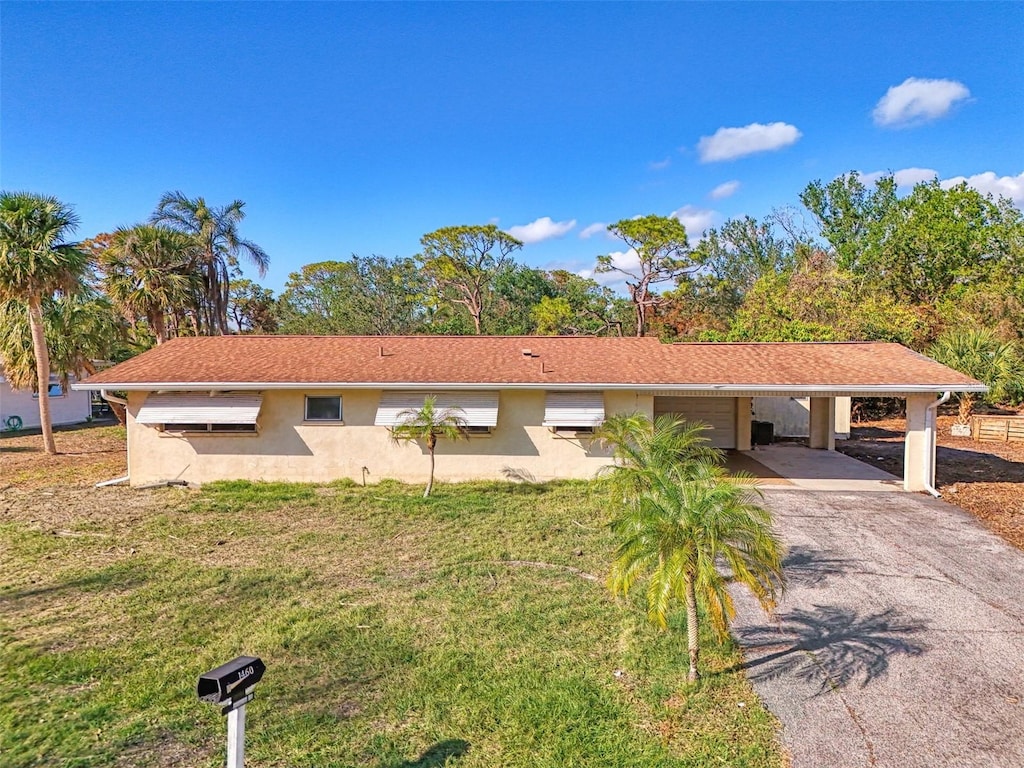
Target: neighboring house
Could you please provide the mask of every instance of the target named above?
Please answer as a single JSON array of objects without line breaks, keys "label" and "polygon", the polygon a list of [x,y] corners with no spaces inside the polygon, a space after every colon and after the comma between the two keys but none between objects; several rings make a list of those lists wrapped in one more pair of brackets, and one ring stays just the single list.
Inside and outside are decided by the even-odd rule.
[{"label": "neighboring house", "polygon": [[[0,430],[7,431],[18,429],[39,428],[41,424],[39,412],[38,394],[30,390],[13,390],[0,370]],[[57,376],[51,376],[49,393],[52,425],[76,424],[87,421],[91,416],[91,397],[89,391],[66,390]]]},{"label": "neighboring house", "polygon": [[590,436],[608,414],[638,411],[652,417],[667,413],[708,423],[713,444],[724,449],[749,450],[752,397],[809,397],[810,447],[834,449],[835,398],[855,396],[906,397],[908,415],[906,488],[919,491],[931,480],[934,463],[933,403],[942,391],[985,391],[984,385],[897,344],[861,343],[664,344],[653,338],[512,337],[338,337],[226,336],[174,339],[75,385],[82,389],[126,391],[129,473],[133,485],[179,479],[198,483],[221,479],[327,481],[338,478],[424,480],[428,470],[422,445],[394,445],[389,432],[403,410],[418,408],[433,393],[439,405],[463,408],[470,433],[468,441],[442,441],[437,448],[437,477],[450,481],[517,476],[537,479],[590,478],[611,459]]}]

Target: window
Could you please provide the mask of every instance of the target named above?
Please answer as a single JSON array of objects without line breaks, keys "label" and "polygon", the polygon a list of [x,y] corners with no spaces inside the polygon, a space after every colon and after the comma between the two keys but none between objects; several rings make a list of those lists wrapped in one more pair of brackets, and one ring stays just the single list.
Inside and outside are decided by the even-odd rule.
[{"label": "window", "polygon": [[256,433],[258,416],[262,405],[262,395],[246,393],[172,392],[168,393],[153,393],[147,396],[136,417],[136,423],[153,425],[166,432],[215,433]]},{"label": "window", "polygon": [[468,425],[463,428],[463,431],[470,436],[491,435],[493,429],[492,427],[483,425]]},{"label": "window", "polygon": [[[48,396],[52,398],[55,397],[63,397],[65,394],[63,386],[60,382],[51,382],[48,389]],[[33,398],[38,399],[39,395],[38,392],[33,393]]]},{"label": "window", "polygon": [[166,431],[200,433],[212,433],[235,432],[255,433],[257,430],[256,424],[252,423],[240,423],[236,424],[228,423],[166,423],[162,425],[165,432]]},{"label": "window", "polygon": [[334,421],[338,422],[342,420],[342,405],[340,396],[305,396],[305,421]]},{"label": "window", "polygon": [[595,428],[603,422],[605,417],[603,392],[578,391],[574,392],[547,392],[543,425],[548,427],[555,436],[582,436],[594,433]]},{"label": "window", "polygon": [[595,430],[594,426],[555,426],[550,429],[557,435],[593,435]]}]

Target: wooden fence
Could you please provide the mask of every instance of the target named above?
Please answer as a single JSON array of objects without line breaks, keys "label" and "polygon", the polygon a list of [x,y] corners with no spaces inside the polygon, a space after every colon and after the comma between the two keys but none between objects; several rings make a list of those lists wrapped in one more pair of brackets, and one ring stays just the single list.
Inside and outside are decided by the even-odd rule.
[{"label": "wooden fence", "polygon": [[973,415],[972,420],[972,439],[982,441],[1013,442],[1024,442],[1024,416],[980,415]]}]

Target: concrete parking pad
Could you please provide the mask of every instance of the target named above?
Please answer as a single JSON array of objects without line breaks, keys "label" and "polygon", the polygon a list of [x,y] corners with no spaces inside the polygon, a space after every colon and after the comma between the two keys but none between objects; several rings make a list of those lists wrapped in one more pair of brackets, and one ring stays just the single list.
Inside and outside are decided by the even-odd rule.
[{"label": "concrete parking pad", "polygon": [[[817,450],[798,443],[776,443],[742,454],[767,467],[775,475],[786,479],[785,485],[812,490],[839,491],[894,491],[903,489],[903,480],[878,468],[835,451]],[[769,477],[760,484],[762,488],[784,487]]]},{"label": "concrete parking pad", "polygon": [[769,490],[765,500],[788,547],[786,567],[790,587],[773,620],[766,617],[747,593],[737,591],[736,637],[744,647],[747,672],[760,696],[782,722],[784,744],[791,754],[793,768],[935,768],[939,766],[1017,768],[1024,765],[1024,554],[1002,541],[957,507],[922,495],[897,493],[810,492]]}]

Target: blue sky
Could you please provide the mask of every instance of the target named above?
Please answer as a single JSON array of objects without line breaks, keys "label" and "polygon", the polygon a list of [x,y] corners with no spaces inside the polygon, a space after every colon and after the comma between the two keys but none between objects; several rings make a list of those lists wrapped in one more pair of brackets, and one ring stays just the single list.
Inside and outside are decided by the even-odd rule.
[{"label": "blue sky", "polygon": [[163,191],[176,190],[222,204],[238,197],[248,204],[243,234],[266,248],[273,264],[263,283],[280,291],[290,272],[309,262],[359,255],[414,255],[422,234],[446,225],[494,223],[530,241],[517,258],[536,267],[589,268],[597,255],[620,249],[592,226],[643,214],[679,214],[695,240],[702,228],[743,214],[761,217],[777,206],[798,205],[797,194],[813,179],[828,180],[845,171],[896,171],[900,179],[965,177],[984,191],[1003,191],[1024,208],[1024,3],[638,3],[450,3],[19,3],[0,3],[0,185],[56,195],[77,207],[81,238],[146,219]]}]

